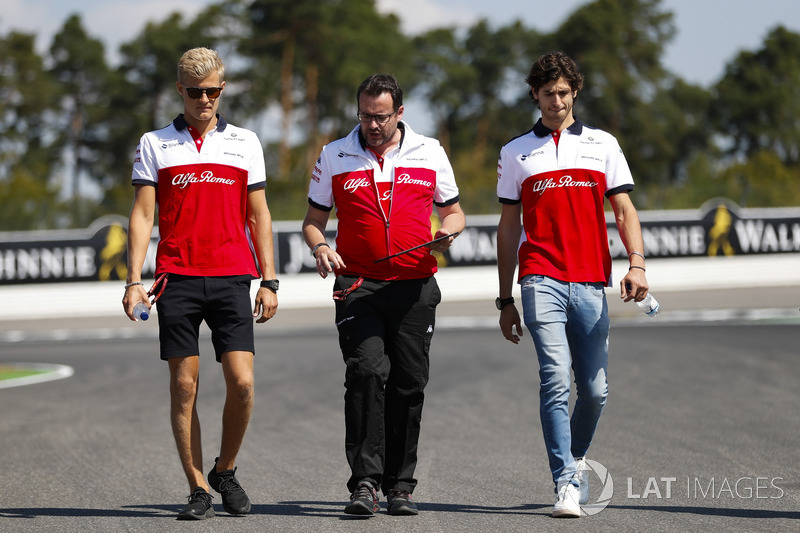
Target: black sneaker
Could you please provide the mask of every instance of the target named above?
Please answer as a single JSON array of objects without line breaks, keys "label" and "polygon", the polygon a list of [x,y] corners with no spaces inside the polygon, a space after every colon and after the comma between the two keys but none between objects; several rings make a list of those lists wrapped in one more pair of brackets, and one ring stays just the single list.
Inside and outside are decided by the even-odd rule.
[{"label": "black sneaker", "polygon": [[193,492],[188,498],[188,504],[178,513],[177,520],[203,520],[215,516],[215,513],[211,502],[213,497],[201,487],[196,487]]},{"label": "black sneaker", "polygon": [[373,484],[367,481],[363,481],[358,484],[356,489],[351,496],[351,500],[344,510],[344,514],[367,516],[373,516],[379,509],[377,492]]},{"label": "black sneaker", "polygon": [[216,471],[216,465],[219,458],[217,456],[214,466],[209,473],[207,477],[210,486],[222,495],[222,505],[226,512],[235,515],[240,515],[248,513],[251,509],[251,502],[235,476],[236,468],[219,472]]},{"label": "black sneaker", "polygon": [[404,490],[393,489],[387,494],[388,509],[388,513],[395,516],[412,515],[417,515],[419,511],[409,492]]}]

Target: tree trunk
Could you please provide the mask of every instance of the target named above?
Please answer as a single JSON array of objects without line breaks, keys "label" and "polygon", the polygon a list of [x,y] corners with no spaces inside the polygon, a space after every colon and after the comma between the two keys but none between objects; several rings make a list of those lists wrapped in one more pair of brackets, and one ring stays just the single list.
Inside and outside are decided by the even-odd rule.
[{"label": "tree trunk", "polygon": [[284,43],[282,58],[281,73],[281,106],[282,110],[281,133],[281,137],[279,143],[279,174],[278,179],[286,179],[289,174],[290,162],[290,155],[289,140],[293,107],[293,68],[295,52],[295,38],[290,36]]},{"label": "tree trunk", "polygon": [[310,62],[306,69],[306,103],[308,111],[308,131],[306,161],[306,170],[311,169],[322,147],[320,141],[319,118],[319,68],[316,63]]},{"label": "tree trunk", "polygon": [[483,168],[486,155],[488,139],[488,134],[490,126],[490,120],[484,113],[478,121],[474,149],[472,155],[474,168]]}]

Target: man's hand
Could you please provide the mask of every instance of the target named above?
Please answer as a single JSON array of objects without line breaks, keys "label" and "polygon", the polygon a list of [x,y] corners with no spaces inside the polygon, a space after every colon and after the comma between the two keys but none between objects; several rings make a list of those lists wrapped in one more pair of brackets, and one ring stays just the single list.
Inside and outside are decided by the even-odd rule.
[{"label": "man's hand", "polygon": [[439,252],[445,252],[452,244],[455,238],[458,234],[458,232],[453,233],[441,227],[434,235],[434,240],[444,237],[449,235],[449,238],[445,238],[439,241],[432,243],[429,247],[431,250]]},{"label": "man's hand", "polygon": [[316,261],[316,269],[317,271],[323,279],[327,277],[329,273],[333,273],[334,269],[342,269],[346,267],[340,255],[329,246],[320,246],[314,254]]},{"label": "man's hand", "polygon": [[641,268],[632,267],[620,283],[621,293],[621,298],[626,302],[633,300],[638,302],[646,297],[649,289],[644,270]]},{"label": "man's hand", "polygon": [[140,302],[146,303],[150,308],[150,299],[143,285],[139,284],[132,285],[125,289],[125,293],[122,300],[123,308],[126,315],[133,321],[137,321],[137,318],[133,315],[133,311],[136,304]]},{"label": "man's hand", "polygon": [[[504,306],[500,313],[499,325],[504,338],[513,343],[518,344],[523,334],[520,316],[514,304],[511,303]],[[514,329],[516,329],[516,334],[514,333]]]},{"label": "man's hand", "polygon": [[255,305],[253,313],[253,317],[259,317],[256,321],[258,323],[264,323],[273,317],[276,313],[278,305],[277,296],[273,291],[266,287],[260,287],[255,298]]}]

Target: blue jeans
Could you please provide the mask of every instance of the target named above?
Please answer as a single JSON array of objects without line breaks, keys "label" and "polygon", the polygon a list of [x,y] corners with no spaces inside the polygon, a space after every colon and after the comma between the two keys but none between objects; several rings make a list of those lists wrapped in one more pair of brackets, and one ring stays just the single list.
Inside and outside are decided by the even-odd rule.
[{"label": "blue jeans", "polygon": [[[602,283],[570,283],[539,275],[531,275],[520,280],[524,321],[532,336],[540,365],[540,415],[543,433],[553,479],[557,486],[563,481],[571,481],[575,470],[575,458],[586,456],[606,401],[608,392],[607,378],[609,322],[607,303]],[[577,396],[571,419],[569,414],[570,366],[574,374]]]}]

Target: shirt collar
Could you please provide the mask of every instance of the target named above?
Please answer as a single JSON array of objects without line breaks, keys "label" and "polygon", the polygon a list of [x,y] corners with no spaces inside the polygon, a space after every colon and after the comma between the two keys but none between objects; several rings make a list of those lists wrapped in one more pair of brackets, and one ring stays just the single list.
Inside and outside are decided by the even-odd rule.
[{"label": "shirt collar", "polygon": [[[543,124],[540,118],[536,123],[533,128],[533,133],[539,137],[545,137],[551,135],[553,131],[547,127]],[[566,129],[571,133],[576,135],[580,135],[583,128],[583,124],[577,116],[574,116],[574,122]]]},{"label": "shirt collar", "polygon": [[[181,131],[185,130],[189,125],[185,119],[184,114],[180,114],[173,120],[173,124],[177,131]],[[216,131],[223,132],[226,128],[228,124],[226,120],[221,115],[217,114],[216,116],[218,121],[216,127]]]}]

